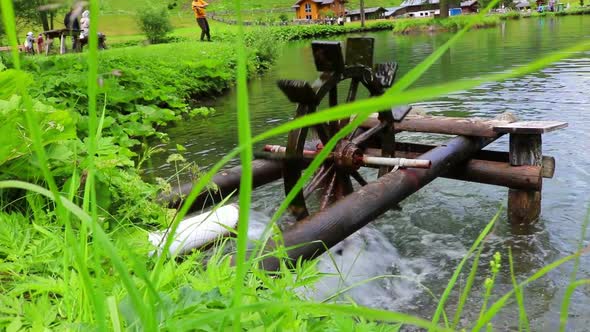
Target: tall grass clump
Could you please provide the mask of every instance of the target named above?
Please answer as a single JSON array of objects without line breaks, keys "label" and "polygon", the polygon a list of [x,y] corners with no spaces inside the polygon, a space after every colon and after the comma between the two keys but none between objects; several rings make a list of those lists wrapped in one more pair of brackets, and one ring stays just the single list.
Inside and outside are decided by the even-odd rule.
[{"label": "tall grass clump", "polygon": [[[167,111],[184,103],[187,92],[166,90],[165,84],[174,71],[162,63],[155,63],[151,69],[163,68],[146,83],[141,71],[131,71],[125,52],[143,53],[139,48],[103,54],[99,58],[96,25],[90,27],[90,52],[82,58],[71,56],[79,67],[68,73],[85,87],[76,91],[76,99],[67,91],[56,92],[35,83],[24,69],[16,50],[12,55],[12,69],[0,72],[0,124],[8,136],[0,139],[0,223],[0,313],[0,326],[9,330],[29,329],[118,330],[154,331],[235,330],[398,330],[404,323],[433,331],[450,331],[459,327],[487,237],[496,222],[497,216],[487,225],[455,270],[431,320],[391,311],[366,308],[352,304],[315,303],[302,298],[296,290],[311,286],[321,277],[313,261],[281,262],[279,271],[270,274],[259,267],[260,260],[269,255],[283,257],[288,249],[280,245],[281,237],[276,224],[290,202],[328,156],[338,141],[352,131],[374,112],[394,106],[431,99],[446,94],[476,87],[482,83],[509,79],[534,72],[573,53],[590,49],[588,41],[505,72],[428,87],[412,88],[413,84],[472,26],[485,15],[485,11],[469,19],[457,34],[397,82],[385,95],[339,106],[300,117],[255,136],[251,134],[246,80],[251,72],[249,58],[273,53],[272,45],[261,45],[258,56],[247,48],[257,41],[249,41],[246,31],[239,25],[229,80],[237,82],[237,146],[197,179],[183,206],[177,211],[157,205],[153,197],[159,187],[144,183],[139,175],[141,161],[131,141],[152,129],[156,118],[165,123],[179,119]],[[331,139],[307,169],[275,213],[262,241],[254,244],[250,255],[247,235],[252,194],[252,148],[254,144],[299,128],[351,117],[355,118]],[[234,238],[218,243],[211,251],[195,251],[182,258],[169,253],[173,237],[167,237],[160,255],[153,255],[154,248],[144,239],[148,231],[165,227],[173,235],[198,194],[206,189],[215,173],[239,155],[242,167],[239,226]],[[524,287],[565,263],[577,259],[585,250],[581,245],[578,251],[547,266],[521,282],[513,278],[514,289],[496,300],[492,295],[495,278],[500,268],[500,258],[495,258],[478,320],[466,324],[475,330],[490,326],[491,319],[514,297],[521,301]],[[450,322],[446,305],[464,268],[473,258],[467,284],[460,296],[460,304]],[[12,0],[1,0],[3,20],[14,51],[17,44]],[[26,64],[26,68],[55,66],[61,59],[51,59]],[[99,21],[98,0],[90,0],[91,22]],[[147,51],[162,55],[178,49],[150,45]],[[574,274],[568,294],[586,281],[577,281]],[[272,252],[263,252],[265,241],[277,243]],[[296,39],[299,32],[293,30],[283,40]],[[73,99],[80,102],[62,105],[59,109],[60,101]],[[241,14],[241,2],[235,1],[235,11]],[[214,72],[202,79],[215,81]],[[521,324],[528,324],[523,312]],[[150,97],[158,102],[148,105]],[[315,34],[341,30],[323,30]],[[26,164],[27,172],[19,171]]]},{"label": "tall grass clump", "polygon": [[522,15],[520,12],[516,11],[508,11],[508,12],[498,15],[498,17],[502,20],[512,20],[519,19],[523,16]]}]

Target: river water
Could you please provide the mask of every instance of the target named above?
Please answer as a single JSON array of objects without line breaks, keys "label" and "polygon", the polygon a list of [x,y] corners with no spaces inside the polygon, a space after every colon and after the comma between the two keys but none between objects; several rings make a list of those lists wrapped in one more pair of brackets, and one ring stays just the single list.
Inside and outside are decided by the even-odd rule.
[{"label": "river water", "polygon": [[[426,112],[439,115],[492,117],[506,111],[512,112],[523,120],[557,120],[569,122],[569,128],[544,135],[543,153],[556,157],[557,167],[554,179],[545,179],[541,220],[529,234],[517,235],[512,232],[503,213],[485,246],[472,295],[466,306],[463,323],[477,321],[491,254],[501,252],[503,268],[496,281],[494,294],[500,295],[512,289],[506,248],[512,247],[516,278],[520,281],[544,266],[575,251],[581,235],[583,221],[590,198],[590,53],[576,54],[537,73],[499,83],[491,83],[415,105]],[[319,282],[315,290],[307,290],[305,294],[321,300],[342,288],[375,276],[386,276],[353,289],[346,294],[356,301],[373,307],[397,310],[429,318],[437,305],[425,288],[440,296],[459,261],[484,227],[506,202],[507,188],[438,179],[400,204],[403,210],[389,212],[341,244],[343,254],[336,259],[345,278],[328,277]],[[469,32],[413,86],[424,86],[505,71],[590,37],[590,18],[582,16],[512,20],[495,28]],[[309,40],[285,45],[275,66],[264,77],[251,81],[249,88],[253,132],[258,133],[291,119],[295,109],[276,87],[276,80],[281,78],[313,80],[318,76],[312,61]],[[231,91],[213,102],[218,113],[210,119],[179,123],[168,131],[171,138],[170,153],[179,143],[186,148],[185,156],[205,169],[236,145],[235,93]],[[558,325],[561,300],[573,267],[569,264],[555,270],[525,289],[526,309],[534,331],[555,331]],[[447,33],[394,36],[390,31],[367,34],[375,39],[376,61],[398,61],[400,68],[399,77],[416,65],[451,36]],[[281,182],[254,191],[253,218],[261,223],[271,215],[284,197]],[[571,304],[568,331],[590,331],[590,287],[575,291]],[[512,330],[518,328],[518,308],[512,303],[493,321],[498,330]],[[175,169],[163,159],[154,161],[156,175],[171,175]],[[581,261],[578,278],[590,278],[590,258],[587,254]],[[439,137],[421,134],[405,137],[420,141],[441,142]],[[505,136],[487,148],[506,151],[508,140]],[[458,299],[455,292],[448,301],[448,314],[452,316]],[[326,272],[336,271],[331,262],[325,258],[319,265]],[[467,277],[465,273],[457,284],[461,288]],[[277,138],[272,142],[283,143],[286,138]]]}]

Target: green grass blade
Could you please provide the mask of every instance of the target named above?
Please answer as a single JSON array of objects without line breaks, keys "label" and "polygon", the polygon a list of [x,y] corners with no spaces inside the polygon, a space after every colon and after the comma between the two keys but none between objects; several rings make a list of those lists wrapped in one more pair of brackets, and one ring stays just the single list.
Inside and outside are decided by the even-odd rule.
[{"label": "green grass blade", "polygon": [[[570,284],[564,296],[562,303],[562,308],[560,318],[560,331],[565,331],[565,327],[567,322],[567,317],[570,299],[574,289],[579,285],[576,280],[577,276],[577,272],[579,268],[580,257],[576,257],[574,261],[574,266],[570,278]],[[578,245],[578,251],[582,251],[589,223],[590,223],[590,206],[589,204],[587,211],[582,227],[580,238]],[[572,289],[572,285],[576,285]]]},{"label": "green grass blade", "polygon": [[11,48],[12,59],[13,59],[15,69],[20,70],[21,66],[18,46],[16,26],[15,15],[13,5],[11,0],[2,0],[1,4],[3,23],[4,21],[5,32],[8,38],[8,41]]},{"label": "green grass blade", "polygon": [[472,287],[474,282],[478,267],[480,257],[484,247],[482,244],[479,249],[474,258],[468,278],[464,289],[460,297],[458,305],[453,319],[452,328],[455,329],[458,323],[462,313],[463,309]]},{"label": "green grass blade", "polygon": [[[107,235],[101,227],[96,227],[94,236],[96,241],[100,244],[113,264],[113,266],[118,273],[130,297],[133,304],[140,316],[146,330],[155,330],[156,326],[152,311],[145,305],[137,288],[137,286],[133,281],[127,267]],[[53,200],[60,200],[63,206],[71,213],[83,222],[87,228],[91,228],[92,218],[83,210],[72,202],[61,196],[55,196],[48,190],[37,185],[20,181],[0,181],[0,189],[7,189],[12,188],[17,189],[21,189],[37,193]]]},{"label": "green grass blade", "polygon": [[116,300],[116,298],[112,296],[111,296],[107,298],[107,303],[111,319],[112,327],[112,331],[119,332],[123,331],[121,330],[122,325],[120,319],[119,312]]},{"label": "green grass blade", "polygon": [[[28,132],[32,139],[35,153],[38,159],[42,174],[50,189],[50,191],[54,197],[59,197],[59,190],[48,165],[45,149],[43,145],[41,130],[35,116],[31,99],[26,89],[19,80],[17,90],[21,94],[26,111],[25,116]],[[76,252],[78,268],[82,279],[82,283],[87,297],[97,313],[99,330],[106,331],[106,323],[104,323],[104,304],[101,295],[92,284],[92,280],[90,279],[85,260],[80,258],[80,253],[69,245],[68,249]],[[5,27],[13,35],[8,37],[12,42],[13,51],[17,47],[16,42],[16,34],[14,12],[11,1],[2,0],[1,5]],[[56,200],[57,212],[57,220],[65,224],[67,229],[71,228],[69,225],[69,214],[64,208],[61,200]],[[20,69],[20,62],[18,58],[18,54],[13,53],[16,69]]]},{"label": "green grass blade", "polygon": [[570,300],[573,293],[577,287],[585,285],[590,285],[590,279],[583,279],[570,283],[564,294],[564,297],[562,303],[560,317],[560,332],[564,332],[567,324]]},{"label": "green grass blade", "polygon": [[[476,324],[472,329],[472,331],[478,331],[487,325],[496,314],[503,308],[514,293],[514,290],[507,293],[494,303],[486,312],[476,323]],[[551,271],[569,261],[572,260],[581,255],[582,252],[579,252],[572,255],[567,256],[552,263],[542,268],[530,277],[525,280],[518,285],[521,289],[528,284],[542,277]]]},{"label": "green grass blade", "polygon": [[497,220],[502,210],[500,209],[480,234],[467,253],[461,261],[455,270],[442,296],[438,304],[434,315],[432,319],[432,324],[438,324],[441,315],[445,304],[454,286],[455,285],[463,267],[469,258],[472,254],[480,245],[484,240],[487,235],[491,230],[493,226]]},{"label": "green grass blade", "polygon": [[385,279],[399,279],[409,281],[415,283],[419,287],[428,293],[428,294],[434,301],[438,302],[439,300],[433,292],[427,287],[418,281],[416,279],[401,275],[381,275],[369,278],[354,283],[344,288],[339,290],[333,294],[322,300],[322,303],[326,303],[334,299],[355,288],[371,282],[373,281]]},{"label": "green grass blade", "polygon": [[526,331],[530,331],[529,322],[524,304],[524,300],[522,292],[517,283],[515,278],[513,261],[511,249],[512,248],[508,247],[509,268],[510,268],[511,279],[514,289],[515,294],[519,308],[519,331],[523,325]]},{"label": "green grass blade", "polygon": [[[584,221],[582,227],[579,243],[578,241],[578,251],[582,251],[586,237],[588,226],[590,223],[590,204],[589,204]],[[579,257],[577,257],[574,262],[574,265],[573,270],[570,277],[570,282],[574,282],[576,280],[577,276],[577,272],[579,268]]]},{"label": "green grass blade", "polygon": [[[188,212],[191,206],[200,193],[201,193],[212,180],[216,173],[220,171],[224,165],[225,165],[238,155],[244,147],[240,146],[235,148],[223,157],[222,159],[212,166],[210,170],[199,177],[181,208],[179,210],[169,228],[169,234],[175,234],[178,228],[180,222]],[[163,264],[166,260],[166,255],[160,255],[152,271],[152,281],[161,273],[161,271]],[[168,237],[163,246],[162,252],[168,252],[173,241],[173,237]]]},{"label": "green grass blade", "polygon": [[[245,46],[244,29],[242,19],[241,4],[241,0],[235,0],[235,9],[238,23],[237,32],[237,100],[238,130],[239,144],[244,147],[241,152],[240,158],[242,167],[241,171],[239,197],[239,212],[236,263],[236,283],[234,287],[233,306],[240,306],[242,301],[242,296],[244,285],[244,278],[249,267],[245,264],[248,239],[248,229],[253,178],[252,171],[253,150],[248,105],[247,74],[247,56]],[[236,315],[234,322],[234,331],[241,331],[241,322],[240,315]]]},{"label": "green grass blade", "polygon": [[194,319],[188,318],[183,318],[174,322],[170,322],[169,330],[179,331],[193,329],[208,323],[221,321],[226,317],[240,313],[255,312],[261,313],[265,310],[284,310],[300,312],[308,312],[317,315],[330,315],[339,314],[356,317],[385,322],[396,322],[429,329],[433,331],[440,331],[445,332],[453,330],[447,328],[441,327],[419,318],[406,314],[390,311],[360,307],[332,304],[326,304],[307,302],[264,302],[245,306],[238,307],[234,307],[224,310],[203,314]]},{"label": "green grass blade", "polygon": [[[98,222],[98,204],[96,196],[95,169],[94,159],[97,143],[97,102],[98,80],[98,39],[99,7],[98,0],[89,0],[90,19],[88,53],[88,69],[87,73],[88,85],[88,135],[87,139],[88,161],[87,176],[85,188],[85,198],[89,198],[88,202],[85,201],[85,206],[89,206],[91,218],[94,222],[90,223],[90,229],[93,235],[99,227]],[[107,319],[106,296],[100,286],[92,296],[96,297],[95,318],[100,330],[107,331]],[[102,269],[100,267],[100,254],[102,247],[96,242],[92,242],[92,248],[95,253],[92,261],[96,275],[94,279],[99,280]],[[79,241],[85,245],[85,253],[88,254],[88,250],[87,237],[85,236]],[[79,232],[82,236],[86,232]]]}]

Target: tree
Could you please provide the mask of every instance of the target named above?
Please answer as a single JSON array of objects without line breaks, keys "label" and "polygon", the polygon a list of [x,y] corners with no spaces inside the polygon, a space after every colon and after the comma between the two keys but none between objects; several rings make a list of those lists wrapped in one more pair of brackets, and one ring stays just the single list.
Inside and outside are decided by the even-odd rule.
[{"label": "tree", "polygon": [[448,17],[449,7],[449,0],[440,0],[440,13],[439,17],[442,18],[446,18]]},{"label": "tree", "polygon": [[360,12],[361,26],[364,27],[365,27],[365,15],[364,0],[360,0]]},{"label": "tree", "polygon": [[322,17],[327,18],[332,18],[336,17],[336,13],[332,10],[330,9],[326,9],[321,11]]},{"label": "tree", "polygon": [[50,30],[54,28],[54,18],[61,5],[55,5],[50,2],[50,0],[13,0],[14,9],[17,22],[17,25],[31,24],[38,24],[42,25],[45,31]]}]

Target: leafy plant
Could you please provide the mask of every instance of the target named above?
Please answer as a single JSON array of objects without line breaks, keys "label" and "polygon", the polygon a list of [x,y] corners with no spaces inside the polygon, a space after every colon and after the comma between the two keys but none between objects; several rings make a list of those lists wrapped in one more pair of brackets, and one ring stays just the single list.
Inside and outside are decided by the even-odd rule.
[{"label": "leafy plant", "polygon": [[337,15],[336,14],[333,10],[329,9],[326,9],[321,11],[321,16],[327,18],[333,18]]},{"label": "leafy plant", "polygon": [[281,13],[279,16],[279,20],[284,23],[289,21],[289,17],[285,13]]},{"label": "leafy plant", "polygon": [[161,43],[166,41],[166,36],[173,30],[166,8],[161,8],[149,5],[144,7],[137,12],[137,18],[141,30],[146,36],[149,42],[154,44]]}]

